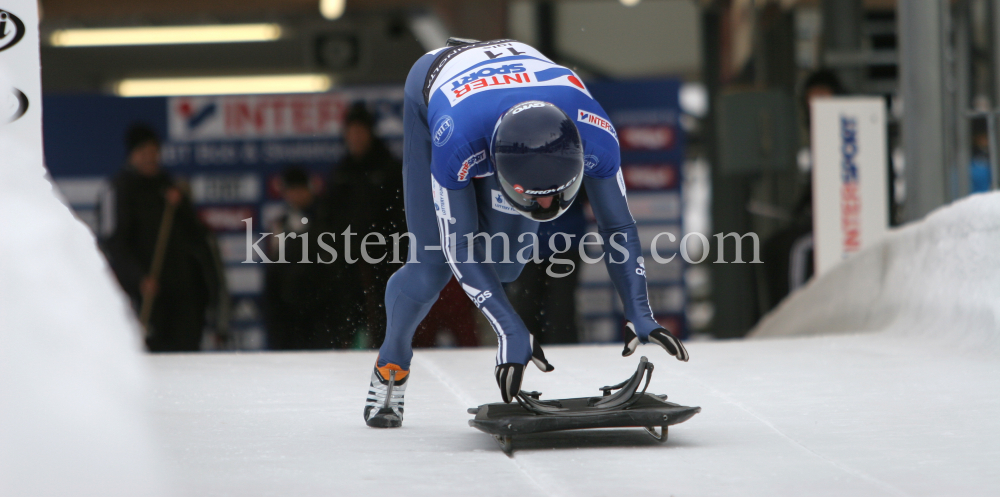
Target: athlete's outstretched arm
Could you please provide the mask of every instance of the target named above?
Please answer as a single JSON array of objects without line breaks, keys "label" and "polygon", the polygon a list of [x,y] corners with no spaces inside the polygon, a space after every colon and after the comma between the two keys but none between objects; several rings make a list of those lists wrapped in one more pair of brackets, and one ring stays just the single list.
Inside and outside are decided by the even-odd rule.
[{"label": "athlete's outstretched arm", "polygon": [[681,342],[655,321],[649,302],[641,244],[636,226],[628,207],[623,181],[619,170],[618,175],[603,179],[585,177],[584,182],[605,248],[605,264],[614,285],[622,301],[627,323],[624,356],[631,355],[640,342],[652,341],[660,345],[672,355],[683,361],[687,361],[688,355]]},{"label": "athlete's outstretched arm", "polygon": [[[482,237],[475,237],[478,231],[478,208],[475,188],[469,186],[456,190],[444,188],[431,177],[433,194],[442,250],[456,279],[466,293],[488,320],[498,337],[497,366],[495,373],[505,402],[510,402],[519,391],[524,366],[532,359],[540,369],[547,372],[553,369],[545,360],[540,348],[532,339],[528,330],[508,300],[493,264],[485,263],[485,245]],[[469,239],[473,239],[471,258],[469,252]]]}]

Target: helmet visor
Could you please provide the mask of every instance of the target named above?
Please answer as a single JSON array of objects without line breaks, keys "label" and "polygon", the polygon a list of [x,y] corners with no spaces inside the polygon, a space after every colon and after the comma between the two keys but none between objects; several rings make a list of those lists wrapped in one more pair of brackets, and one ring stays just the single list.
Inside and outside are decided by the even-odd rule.
[{"label": "helmet visor", "polygon": [[[571,206],[579,190],[582,181],[582,174],[578,176],[562,189],[557,191],[541,191],[535,192],[525,189],[519,185],[511,185],[502,175],[498,175],[499,182],[503,193],[507,201],[517,210],[530,219],[541,222],[550,221],[558,217]],[[544,208],[538,198],[550,197],[551,201]]]}]

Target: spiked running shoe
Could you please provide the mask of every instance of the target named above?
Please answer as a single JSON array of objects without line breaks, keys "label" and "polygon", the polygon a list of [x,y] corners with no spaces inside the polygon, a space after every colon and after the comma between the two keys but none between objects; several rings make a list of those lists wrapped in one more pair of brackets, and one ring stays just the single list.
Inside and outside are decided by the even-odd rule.
[{"label": "spiked running shoe", "polygon": [[390,363],[382,367],[378,367],[376,362],[372,375],[364,412],[364,417],[367,425],[371,427],[384,428],[396,428],[401,426],[403,418],[404,404],[404,397],[409,371],[403,370],[400,366]]}]

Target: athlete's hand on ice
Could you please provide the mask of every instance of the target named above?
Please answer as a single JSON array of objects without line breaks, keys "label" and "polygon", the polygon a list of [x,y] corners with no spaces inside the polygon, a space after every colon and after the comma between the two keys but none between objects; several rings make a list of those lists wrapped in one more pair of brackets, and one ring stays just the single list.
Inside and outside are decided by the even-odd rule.
[{"label": "athlete's hand on ice", "polygon": [[496,366],[495,371],[496,379],[502,395],[503,402],[508,403],[514,400],[520,390],[525,365],[514,363],[505,363]]},{"label": "athlete's hand on ice", "polygon": [[[649,333],[646,342],[653,343],[659,345],[676,358],[681,361],[688,362],[689,355],[681,341],[664,328],[658,328]],[[634,325],[630,322],[626,322],[626,328],[624,331],[625,345],[621,356],[626,357],[634,353],[640,343],[640,338],[636,335]]]},{"label": "athlete's hand on ice", "polygon": [[[509,403],[513,401],[520,391],[525,365],[514,363],[506,363],[496,366],[495,371],[496,380],[500,389],[502,398],[505,403]],[[555,368],[547,361],[540,345],[533,335],[529,335],[532,346],[532,353],[531,360],[542,372],[551,372]]]}]

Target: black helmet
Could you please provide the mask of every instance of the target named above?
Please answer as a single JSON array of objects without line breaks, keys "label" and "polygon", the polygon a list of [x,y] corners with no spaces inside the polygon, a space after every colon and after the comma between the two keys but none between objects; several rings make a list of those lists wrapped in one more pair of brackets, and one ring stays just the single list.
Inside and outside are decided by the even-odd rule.
[{"label": "black helmet", "polygon": [[[496,123],[490,146],[490,152],[504,197],[521,214],[535,221],[549,221],[556,218],[568,209],[576,197],[583,179],[584,155],[582,141],[573,120],[553,104],[541,101],[527,101],[516,104],[505,112]],[[543,208],[534,198],[553,196],[551,206]]]}]

